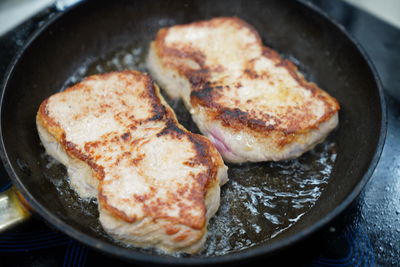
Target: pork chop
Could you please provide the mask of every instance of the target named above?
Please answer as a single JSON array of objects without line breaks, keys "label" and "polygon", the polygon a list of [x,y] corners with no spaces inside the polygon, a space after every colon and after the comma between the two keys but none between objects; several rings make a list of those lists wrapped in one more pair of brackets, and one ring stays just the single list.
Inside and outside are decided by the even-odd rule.
[{"label": "pork chop", "polygon": [[189,132],[178,123],[174,113],[161,96],[158,88],[147,75],[134,71],[125,71],[92,76],[60,93],[55,94],[42,102],[37,115],[37,126],[40,138],[48,153],[67,167],[71,186],[82,197],[97,197],[99,205],[99,219],[105,231],[117,239],[141,247],[155,247],[168,252],[180,252],[195,253],[201,249],[206,238],[208,220],[213,216],[219,207],[220,193],[220,186],[227,181],[227,168],[218,152],[207,138]]},{"label": "pork chop", "polygon": [[255,29],[240,19],[233,17],[222,17],[203,21],[160,29],[151,45],[147,59],[147,66],[151,74],[170,97],[183,99],[200,131],[213,142],[226,161],[233,163],[283,160],[298,157],[322,141],[338,124],[339,103],[335,99],[312,83],[307,81],[292,62],[281,57],[277,52],[263,45],[260,37]]}]

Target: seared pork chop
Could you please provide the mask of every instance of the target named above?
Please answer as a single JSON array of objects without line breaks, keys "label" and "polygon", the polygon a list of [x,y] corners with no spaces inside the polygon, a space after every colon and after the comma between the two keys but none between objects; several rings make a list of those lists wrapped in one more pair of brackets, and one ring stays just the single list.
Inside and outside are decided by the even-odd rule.
[{"label": "seared pork chop", "polygon": [[237,163],[249,161],[285,160],[297,157],[324,140],[327,135],[337,126],[339,105],[335,99],[312,83],[306,81],[293,63],[280,57],[278,53],[262,44],[260,36],[250,25],[237,18],[224,17],[161,29],[151,44],[146,64],[152,75],[171,98],[182,98],[192,117],[202,133],[214,143],[226,161]]},{"label": "seared pork chop", "polygon": [[159,89],[148,76],[134,71],[125,71],[91,76],[74,86],[43,101],[37,115],[37,127],[42,142],[48,153],[67,167],[71,185],[81,197],[98,197],[100,221],[105,231],[119,240],[143,247],[154,247],[170,252],[181,251],[191,253],[198,252],[203,246],[206,236],[208,220],[213,216],[219,207],[220,187],[227,179],[227,169],[217,151],[207,138],[187,131],[177,121],[173,112],[159,93]]}]

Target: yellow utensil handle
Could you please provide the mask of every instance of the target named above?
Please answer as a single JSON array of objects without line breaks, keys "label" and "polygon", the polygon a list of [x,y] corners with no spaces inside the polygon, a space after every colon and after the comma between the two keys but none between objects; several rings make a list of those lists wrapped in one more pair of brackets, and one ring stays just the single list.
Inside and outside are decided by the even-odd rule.
[{"label": "yellow utensil handle", "polygon": [[11,188],[1,193],[0,194],[0,232],[3,232],[8,229],[26,220],[31,217],[30,208],[28,204],[22,196],[13,185]]}]

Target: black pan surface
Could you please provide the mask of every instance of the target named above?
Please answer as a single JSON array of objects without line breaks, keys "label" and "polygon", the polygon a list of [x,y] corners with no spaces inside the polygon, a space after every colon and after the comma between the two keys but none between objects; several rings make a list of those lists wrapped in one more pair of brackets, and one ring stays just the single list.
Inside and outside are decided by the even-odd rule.
[{"label": "black pan surface", "polygon": [[[356,197],[370,177],[381,152],[385,135],[385,108],[380,85],[377,76],[360,48],[334,23],[313,8],[298,2],[286,1],[163,1],[98,1],[86,2],[51,20],[27,43],[15,60],[4,85],[1,108],[2,158],[12,179],[36,211],[50,223],[80,241],[110,254],[138,262],[202,264],[238,261],[268,254],[288,246],[316,230],[337,215]],[[130,68],[146,71],[143,62],[147,47],[159,28],[176,24],[211,18],[217,16],[237,16],[245,20],[257,29],[265,43],[296,63],[307,77],[339,100],[341,106],[339,127],[323,144],[296,160],[274,163],[231,165],[229,173],[230,182],[222,190],[221,206],[217,215],[210,223],[210,232],[205,250],[197,256],[179,255],[163,255],[155,251],[127,247],[109,238],[103,231],[97,220],[96,203],[82,200],[70,189],[67,182],[65,168],[48,158],[40,144],[35,125],[35,115],[40,103],[49,96],[78,81],[86,75]],[[198,131],[180,102],[169,101],[176,111],[180,122],[193,131]]]}]

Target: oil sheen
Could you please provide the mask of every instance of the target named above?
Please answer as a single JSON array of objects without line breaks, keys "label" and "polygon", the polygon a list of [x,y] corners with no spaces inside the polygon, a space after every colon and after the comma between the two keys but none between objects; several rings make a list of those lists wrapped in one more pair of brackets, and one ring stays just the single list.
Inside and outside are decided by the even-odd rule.
[{"label": "oil sheen", "polygon": [[[218,212],[210,221],[208,228],[209,232],[205,247],[200,256],[211,256],[222,255],[252,247],[269,241],[296,223],[315,205],[327,184],[336,159],[337,150],[333,134],[313,150],[294,160],[279,162],[267,162],[236,165],[229,165],[229,182],[221,188],[221,204]],[[81,80],[86,76],[113,71],[132,69],[146,72],[144,60],[147,51],[141,45],[131,45],[120,49],[83,65],[65,83],[63,89]],[[111,240],[103,231],[97,219],[98,214],[96,201],[81,200],[69,186],[65,168],[43,153],[42,163],[46,168],[45,176],[52,182],[59,192],[60,196],[69,207],[81,211],[84,216],[89,216],[94,218],[91,228],[105,238]],[[163,94],[176,113],[180,123],[193,132],[200,133],[191,119],[191,115],[185,108],[181,100],[175,101],[169,99]],[[148,253],[155,253],[151,250],[143,250]],[[117,241],[112,241],[122,245],[124,245]],[[60,177],[60,172],[65,174]]]}]

